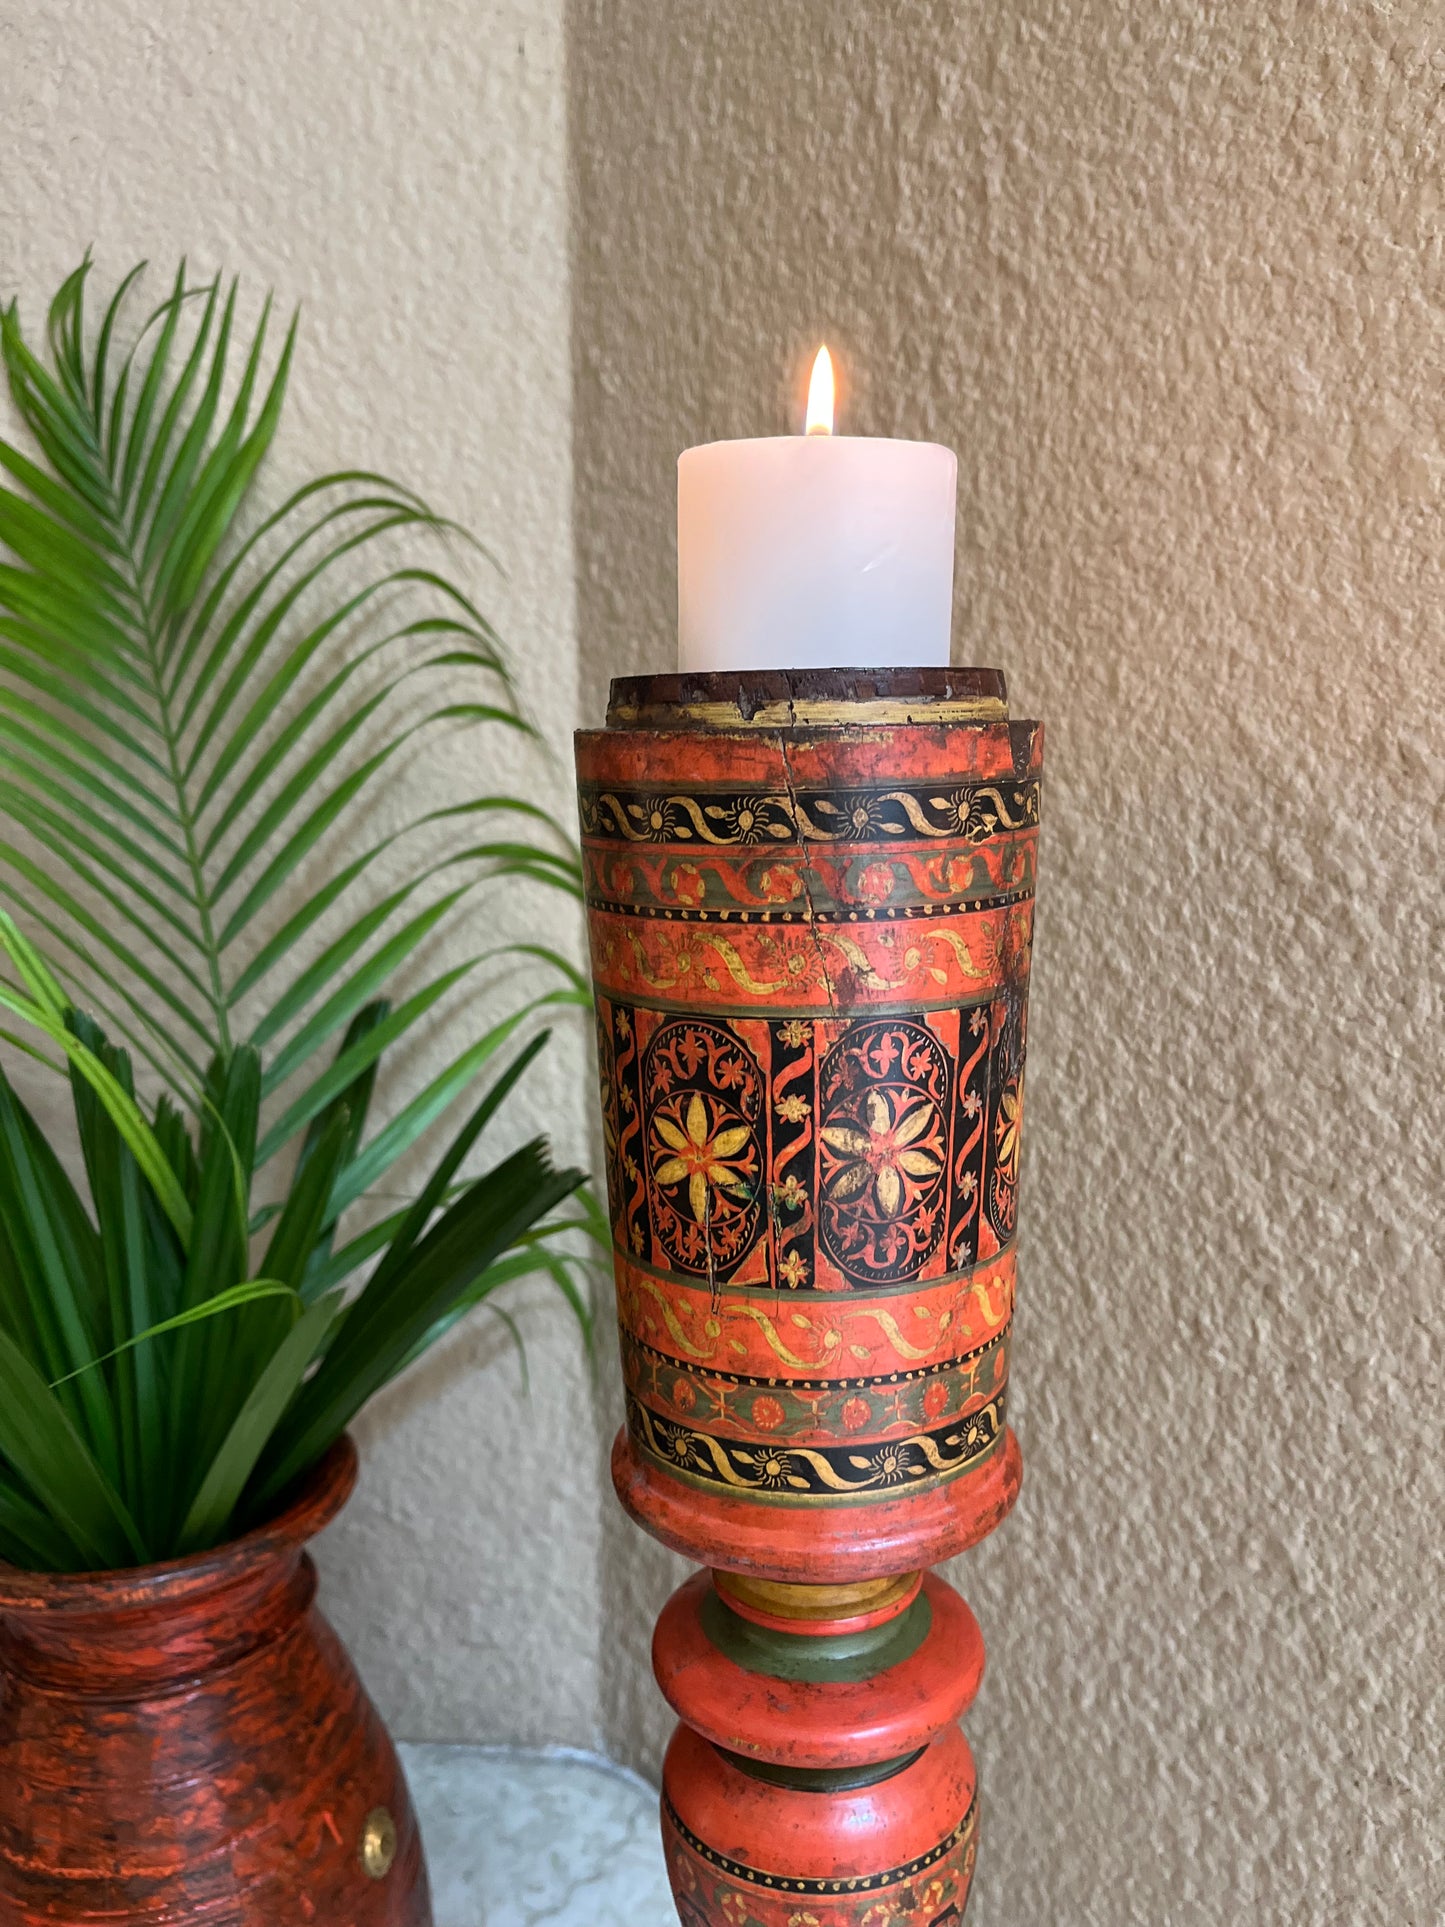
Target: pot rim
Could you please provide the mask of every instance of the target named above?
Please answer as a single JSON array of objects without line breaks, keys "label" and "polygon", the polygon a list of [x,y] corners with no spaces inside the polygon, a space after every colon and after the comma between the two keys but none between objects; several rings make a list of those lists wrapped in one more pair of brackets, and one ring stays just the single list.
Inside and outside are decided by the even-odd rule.
[{"label": "pot rim", "polygon": [[283,1554],[298,1549],[336,1517],[355,1488],[359,1464],[357,1448],[349,1432],[341,1436],[299,1481],[289,1504],[262,1525],[206,1551],[148,1565],[94,1572],[62,1573],[33,1572],[0,1562],[0,1612],[89,1612],[174,1604],[223,1582],[243,1576]]}]

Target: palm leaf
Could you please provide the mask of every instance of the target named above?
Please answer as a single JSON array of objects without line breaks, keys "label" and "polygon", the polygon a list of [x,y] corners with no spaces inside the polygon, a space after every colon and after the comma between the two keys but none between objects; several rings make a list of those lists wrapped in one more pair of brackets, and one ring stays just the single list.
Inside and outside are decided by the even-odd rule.
[{"label": "palm leaf", "polygon": [[[120,1125],[136,1116],[129,1063],[87,1016],[69,1007],[43,960],[19,937],[11,954],[32,993],[37,1020],[59,1023],[87,1064],[102,1068],[123,1102],[109,1102],[74,1054],[69,1075],[98,1228],[93,1227],[59,1161],[0,1071],[0,1558],[68,1567],[189,1551],[225,1535],[243,1501],[252,1517],[334,1440],[363,1402],[485,1298],[526,1274],[548,1274],[589,1331],[589,1310],[572,1273],[586,1262],[564,1242],[591,1225],[596,1203],[584,1195],[582,1214],[548,1217],[581,1183],[580,1172],[554,1172],[539,1140],[476,1179],[461,1179],[461,1165],[546,1042],[535,1036],[490,1085],[411,1204],[382,1223],[377,1267],[349,1308],[322,1274],[352,1269],[351,1247],[332,1258],[331,1242],[360,1141],[376,1063],[367,1048],[389,1019],[384,1002],[357,1012],[336,1059],[336,1089],[312,1122],[288,1193],[274,1214],[262,1276],[247,1275],[261,1073],[254,1050],[215,1059],[205,1081],[198,1153],[175,1106],[163,1098],[146,1138],[191,1212],[189,1247],[183,1246]],[[494,1050],[519,1019],[511,1019],[486,1042]]]},{"label": "palm leaf", "polygon": [[583,1182],[580,1171],[553,1171],[539,1139],[475,1181],[395,1266],[382,1265],[347,1312],[316,1375],[304,1386],[265,1452],[251,1500],[253,1510],[266,1508],[338,1437],[366,1401],[412,1359],[417,1346],[492,1262],[540,1215],[551,1210]]},{"label": "palm leaf", "polygon": [[181,1554],[213,1544],[223,1533],[261,1454],[340,1313],[342,1304],[340,1293],[333,1293],[311,1305],[278,1347],[257,1378],[208,1469],[183,1522],[176,1548]]},{"label": "palm leaf", "polygon": [[[581,1175],[554,1171],[539,1141],[477,1178],[460,1172],[480,1134],[546,1041],[534,1036],[473,1108],[414,1201],[344,1238],[344,1216],[461,1100],[496,1053],[544,1008],[588,1002],[576,965],[541,943],[503,944],[422,976],[422,956],[500,883],[582,896],[582,867],[570,834],[537,802],[491,789],[418,814],[390,806],[384,834],[361,834],[358,819],[439,730],[529,735],[495,631],[449,566],[468,537],[404,486],[363,468],[320,476],[259,517],[250,503],[279,426],[296,347],[296,323],[272,328],[270,300],[251,327],[236,282],[192,283],[183,262],[164,296],[133,325],[134,269],[87,327],[88,256],[56,292],[37,351],[12,305],[0,311],[0,356],[26,447],[0,438],[0,816],[0,978],[0,1039],[69,1079],[90,1204],[0,1070],[0,1557],[55,1567],[113,1564],[202,1547],[261,1511],[330,1444],[366,1399],[476,1303],[529,1272],[548,1276],[588,1329],[574,1239],[592,1233],[595,1207],[553,1216]],[[529,988],[470,1022],[444,1063],[368,1137],[366,1120],[381,1064],[484,966],[522,962]],[[336,1287],[374,1257],[375,1269],[348,1306]],[[386,855],[406,850],[404,879],[377,890]],[[399,541],[435,545],[438,564],[395,556]],[[131,1063],[162,1093],[147,1119]],[[272,1202],[251,1195],[262,1165]]]},{"label": "palm leaf", "polygon": [[295,1302],[298,1295],[293,1287],[277,1279],[259,1278],[227,1287],[202,1302],[136,1333],[51,1385],[52,1390],[140,1347],[150,1345],[161,1336],[190,1328],[265,1300],[282,1299]]},{"label": "palm leaf", "polygon": [[[49,367],[29,344],[14,306],[0,315],[0,357],[33,453],[0,441],[0,686],[1,806],[30,841],[0,840],[11,903],[66,948],[88,999],[183,1092],[194,1087],[200,1065],[244,1035],[279,1045],[282,1068],[269,1077],[268,1146],[289,1142],[315,1114],[278,1096],[387,976],[405,968],[489,878],[519,878],[575,894],[580,879],[569,837],[528,799],[487,794],[419,815],[344,864],[334,853],[358,844],[353,822],[401,759],[434,731],[468,725],[527,732],[495,634],[466,588],[441,567],[393,563],[387,546],[400,534],[446,543],[462,534],[404,487],[366,470],[337,471],[306,485],[238,540],[238,527],[283,410],[296,341],[294,320],[271,359],[267,310],[248,334],[236,285],[192,285],[183,267],[117,364],[134,270],[109,302],[93,347],[84,326],[89,260],[67,278],[48,314]],[[416,833],[433,849],[381,916],[365,896],[387,844]],[[517,826],[485,842],[463,842],[469,811],[485,811]],[[320,959],[301,948],[326,915],[342,923]],[[315,686],[311,671],[346,633],[346,659]],[[409,691],[444,680],[446,697],[414,708]],[[469,875],[449,884],[441,873],[455,864]],[[283,892],[302,906],[278,918]]]},{"label": "palm leaf", "polygon": [[156,1192],[183,1245],[189,1244],[191,1221],[190,1205],[135,1100],[112,1071],[69,1026],[70,1004],[49,970],[6,913],[0,911],[0,951],[10,957],[22,979],[24,991],[19,993],[0,981],[0,1006],[33,1025],[63,1050],[75,1072],[92,1087]]},{"label": "palm leaf", "polygon": [[0,1451],[27,1483],[83,1563],[98,1569],[146,1561],[148,1553],[133,1520],[97,1464],[57,1396],[10,1336],[0,1329]]},{"label": "palm leaf", "polygon": [[21,1487],[15,1475],[0,1468],[0,1558],[14,1565],[45,1570],[62,1570],[78,1556],[75,1543],[44,1508],[36,1503]]}]

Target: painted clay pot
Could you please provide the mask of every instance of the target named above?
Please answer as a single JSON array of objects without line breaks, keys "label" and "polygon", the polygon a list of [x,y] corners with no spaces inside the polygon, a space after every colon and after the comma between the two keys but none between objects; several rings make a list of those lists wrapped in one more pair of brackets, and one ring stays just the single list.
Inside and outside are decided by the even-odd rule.
[{"label": "painted clay pot", "polygon": [[289,1506],[275,1520],[229,1545],[169,1564],[95,1575],[43,1576],[0,1566],[0,1927],[104,1922],[111,1927],[430,1927],[431,1911],[419,1833],[396,1752],[342,1645],[314,1604],[317,1573],[304,1545],[339,1512],[356,1482],[356,1448],[343,1438],[314,1470]]}]

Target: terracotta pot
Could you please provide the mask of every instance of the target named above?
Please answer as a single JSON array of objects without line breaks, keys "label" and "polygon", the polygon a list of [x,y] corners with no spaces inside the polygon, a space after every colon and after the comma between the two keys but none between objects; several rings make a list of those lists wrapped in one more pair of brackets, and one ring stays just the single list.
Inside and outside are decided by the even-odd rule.
[{"label": "terracotta pot", "polygon": [[303,1545],[339,1512],[356,1482],[356,1447],[343,1438],[315,1469],[292,1504],[272,1522],[228,1545],[190,1558],[136,1570],[73,1576],[36,1575],[0,1565],[0,1927],[45,1923],[220,1927],[430,1927],[431,1910],[419,1834],[396,1752],[341,1643],[314,1605],[317,1573]]}]

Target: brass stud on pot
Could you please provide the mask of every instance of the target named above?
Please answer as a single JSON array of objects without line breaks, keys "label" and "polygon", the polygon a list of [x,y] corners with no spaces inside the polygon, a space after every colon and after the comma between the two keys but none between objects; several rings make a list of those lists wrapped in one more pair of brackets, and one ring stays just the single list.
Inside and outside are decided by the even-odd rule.
[{"label": "brass stud on pot", "polygon": [[366,1816],[360,1843],[360,1860],[365,1873],[374,1880],[382,1880],[391,1868],[396,1856],[398,1841],[395,1823],[388,1809],[380,1805]]}]

